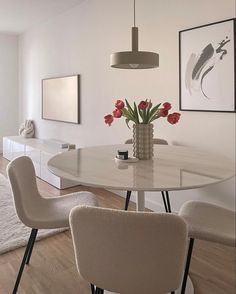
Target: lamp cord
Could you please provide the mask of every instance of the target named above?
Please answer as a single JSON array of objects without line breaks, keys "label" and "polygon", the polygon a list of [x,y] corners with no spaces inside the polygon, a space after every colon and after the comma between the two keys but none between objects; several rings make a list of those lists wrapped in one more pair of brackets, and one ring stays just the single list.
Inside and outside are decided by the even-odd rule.
[{"label": "lamp cord", "polygon": [[136,7],[135,3],[136,5],[135,0],[134,1],[134,26],[135,28],[135,23],[136,21],[135,16],[135,12]]}]

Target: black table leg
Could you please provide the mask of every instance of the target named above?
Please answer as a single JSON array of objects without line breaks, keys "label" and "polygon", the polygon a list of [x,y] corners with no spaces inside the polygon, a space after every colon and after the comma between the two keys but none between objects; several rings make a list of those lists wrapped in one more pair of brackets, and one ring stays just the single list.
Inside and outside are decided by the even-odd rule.
[{"label": "black table leg", "polygon": [[168,212],[167,204],[166,201],[164,191],[161,191],[163,201],[166,213],[167,212]]},{"label": "black table leg", "polygon": [[172,212],[171,209],[170,201],[169,196],[169,192],[167,191],[165,191],[166,195],[166,199],[168,211],[170,214]]},{"label": "black table leg", "polygon": [[126,198],[125,206],[125,210],[128,210],[128,208],[130,200],[131,195],[131,191],[127,191]]}]

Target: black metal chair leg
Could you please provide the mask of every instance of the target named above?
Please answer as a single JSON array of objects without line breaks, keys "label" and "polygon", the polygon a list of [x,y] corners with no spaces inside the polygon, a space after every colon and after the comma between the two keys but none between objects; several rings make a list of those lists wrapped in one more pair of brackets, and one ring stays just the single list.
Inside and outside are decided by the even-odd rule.
[{"label": "black metal chair leg", "polygon": [[95,289],[93,284],[91,284],[91,294],[95,294]]},{"label": "black metal chair leg", "polygon": [[131,195],[131,191],[127,191],[126,198],[125,206],[125,210],[128,210],[128,208],[130,200]]},{"label": "black metal chair leg", "polygon": [[170,202],[169,195],[168,191],[165,191],[166,195],[167,207],[169,213],[171,213],[171,207]]},{"label": "black metal chair leg", "polygon": [[38,231],[37,229],[33,229],[34,233],[34,234],[32,238],[32,244],[29,250],[28,256],[27,257],[26,262],[27,266],[29,264],[33,249],[34,245],[37,235]]},{"label": "black metal chair leg", "polygon": [[163,201],[166,213],[167,211],[168,213],[168,210],[166,202],[165,195],[163,191],[161,191]]},{"label": "black metal chair leg", "polygon": [[186,263],[184,275],[183,280],[181,291],[181,294],[184,294],[186,289],[187,280],[189,272],[190,265],[191,261],[192,252],[194,243],[194,239],[192,238],[190,238],[189,245],[188,253]]},{"label": "black metal chair leg", "polygon": [[21,278],[26,262],[28,255],[30,251],[32,245],[34,241],[35,231],[37,229],[32,229],[31,232],[26,248],[22,261],[18,274],[15,284],[12,294],[16,294],[18,289],[18,288]]},{"label": "black metal chair leg", "polygon": [[103,294],[104,292],[104,290],[99,288],[100,287],[96,287],[96,289],[95,294]]}]

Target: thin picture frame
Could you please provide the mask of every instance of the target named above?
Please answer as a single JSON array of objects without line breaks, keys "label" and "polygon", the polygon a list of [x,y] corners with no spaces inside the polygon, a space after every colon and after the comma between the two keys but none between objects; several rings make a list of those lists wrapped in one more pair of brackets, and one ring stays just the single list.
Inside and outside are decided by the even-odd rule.
[{"label": "thin picture frame", "polygon": [[[51,121],[61,122],[65,123],[76,124],[80,124],[80,119],[81,121],[80,114],[80,75],[76,74],[72,75],[62,76],[53,77],[42,79],[41,84],[42,99],[41,108],[41,119]],[[76,119],[75,117],[74,121],[70,121],[61,119],[57,119],[45,117],[44,112],[45,101],[43,100],[45,99],[44,94],[44,85],[45,81],[56,80],[64,79],[66,78],[75,78],[76,80],[76,104],[75,108],[76,112]]]},{"label": "thin picture frame", "polygon": [[236,25],[236,18],[232,18],[179,31],[179,110],[184,111],[222,112],[236,112]]}]

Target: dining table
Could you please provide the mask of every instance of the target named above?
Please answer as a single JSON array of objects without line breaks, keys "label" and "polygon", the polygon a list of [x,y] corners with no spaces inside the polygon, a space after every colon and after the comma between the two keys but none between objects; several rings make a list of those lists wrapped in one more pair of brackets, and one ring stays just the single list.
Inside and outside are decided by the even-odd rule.
[{"label": "dining table", "polygon": [[145,208],[145,192],[152,191],[174,191],[194,189],[211,185],[228,180],[235,175],[235,164],[228,158],[219,154],[191,147],[167,145],[154,145],[154,155],[152,159],[148,160],[132,160],[132,156],[127,160],[119,160],[116,158],[118,150],[128,150],[129,154],[132,155],[132,145],[125,144],[113,145],[97,146],[82,148],[60,153],[53,157],[48,162],[48,167],[51,172],[59,177],[74,181],[82,185],[93,187],[103,188],[108,190],[137,191],[137,211],[143,211]]},{"label": "dining table", "polygon": [[[138,160],[132,157],[132,145],[126,144],[113,145],[96,146],[81,148],[70,151],[57,154],[48,161],[48,167],[51,172],[59,177],[74,181],[82,185],[110,190],[133,191],[137,191],[137,196],[136,211],[145,211],[145,192],[154,191],[166,192],[168,197],[168,191],[180,191],[200,188],[226,181],[235,175],[235,164],[228,158],[219,154],[196,148],[183,146],[165,145],[154,145],[153,158],[148,160]],[[127,150],[130,156],[127,160],[123,160],[117,159],[118,150],[123,151]],[[186,294],[194,293],[193,286],[189,278],[186,291]],[[179,289],[176,293],[180,293]]]}]

